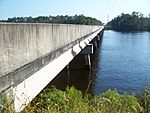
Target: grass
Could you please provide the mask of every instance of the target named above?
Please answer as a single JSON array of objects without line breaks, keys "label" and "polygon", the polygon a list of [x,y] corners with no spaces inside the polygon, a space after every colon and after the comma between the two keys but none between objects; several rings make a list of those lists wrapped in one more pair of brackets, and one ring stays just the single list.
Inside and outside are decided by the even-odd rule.
[{"label": "grass", "polygon": [[[77,90],[73,87],[69,88],[68,88],[64,91],[54,88],[46,89],[35,98],[30,105],[29,105],[20,113],[140,113],[143,109],[143,112],[141,113],[150,113],[150,90],[144,88],[142,92],[138,97],[133,94],[124,93],[123,95],[120,95],[117,90],[109,90],[101,94],[94,96],[93,97],[87,94],[83,94],[81,91]],[[5,99],[5,103],[3,103],[2,109],[1,111],[4,113],[14,113],[12,108],[8,106],[10,105]]]},{"label": "grass", "polygon": [[99,95],[92,97],[91,96],[86,94],[84,95],[82,92],[77,90],[73,87],[69,88],[67,88],[66,91],[62,91],[54,88],[45,90],[22,112],[25,113],[29,113],[27,112],[34,113],[78,113],[139,113],[141,109],[140,103],[134,94],[130,95],[126,93],[124,95],[120,95],[116,90],[113,91],[109,90]]},{"label": "grass", "polygon": [[137,99],[138,97],[139,102],[144,109],[145,112],[143,113],[150,113],[150,89],[149,89],[145,87],[141,92],[141,93],[142,94],[138,95]]},{"label": "grass", "polygon": [[13,106],[13,102],[11,101],[12,102],[8,101],[7,97],[3,95],[2,97],[1,95],[0,102],[0,113],[15,113],[14,110],[12,106]]},{"label": "grass", "polygon": [[44,93],[42,93],[33,101],[31,105],[24,110],[24,112],[27,112],[31,110],[32,108],[32,113],[38,112],[39,113],[84,113],[86,109],[88,106],[88,98],[83,96],[82,92],[77,90],[73,87],[71,88],[67,88],[66,91],[62,91],[54,88],[50,89],[47,89],[42,92]]}]

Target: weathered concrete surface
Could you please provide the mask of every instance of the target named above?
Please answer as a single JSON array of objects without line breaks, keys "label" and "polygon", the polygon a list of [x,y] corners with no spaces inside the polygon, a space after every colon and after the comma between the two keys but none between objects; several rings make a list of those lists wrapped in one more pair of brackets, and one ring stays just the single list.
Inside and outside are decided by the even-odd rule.
[{"label": "weathered concrete surface", "polygon": [[25,24],[1,23],[0,26],[0,77],[1,77],[31,62],[42,56],[47,54],[60,48],[80,38],[85,35],[91,33],[101,27],[99,26],[95,26],[77,25],[73,25],[53,24]]}]

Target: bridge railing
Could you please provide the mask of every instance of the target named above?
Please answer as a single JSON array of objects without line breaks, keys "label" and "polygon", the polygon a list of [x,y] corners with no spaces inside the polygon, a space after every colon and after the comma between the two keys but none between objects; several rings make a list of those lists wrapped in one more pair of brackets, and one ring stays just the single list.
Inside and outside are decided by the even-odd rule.
[{"label": "bridge railing", "polygon": [[101,26],[80,25],[51,24],[27,23],[29,24],[23,23],[0,23],[0,77],[9,73],[33,61],[40,57],[49,53],[57,50],[74,41],[96,30],[101,28]]}]

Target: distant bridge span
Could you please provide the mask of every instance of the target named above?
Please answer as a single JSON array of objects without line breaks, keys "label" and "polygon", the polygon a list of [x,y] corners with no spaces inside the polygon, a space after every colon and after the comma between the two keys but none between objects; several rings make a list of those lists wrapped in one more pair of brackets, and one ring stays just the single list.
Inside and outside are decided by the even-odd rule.
[{"label": "distant bridge span", "polygon": [[[98,34],[103,34],[103,26],[81,25],[60,24],[28,23],[0,23],[0,92],[2,95],[6,94],[10,100],[11,98],[14,102],[14,108],[16,112],[19,112],[52,80],[70,61],[84,49],[88,46],[91,41],[93,40],[97,41],[99,37]],[[91,45],[90,43],[90,47],[92,47]]]}]

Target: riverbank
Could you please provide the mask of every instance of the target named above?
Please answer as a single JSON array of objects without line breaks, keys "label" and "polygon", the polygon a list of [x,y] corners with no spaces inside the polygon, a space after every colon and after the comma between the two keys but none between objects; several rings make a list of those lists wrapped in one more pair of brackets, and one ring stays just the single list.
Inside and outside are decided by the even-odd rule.
[{"label": "riverbank", "polygon": [[[120,95],[117,90],[111,91],[113,90],[109,90],[101,94],[92,97],[88,94],[83,94],[81,91],[77,90],[73,87],[69,88],[67,88],[66,91],[62,91],[55,88],[45,89],[42,93],[38,95],[35,99],[22,113],[29,113],[27,112],[34,113],[42,113],[40,112],[47,113],[109,113],[129,113],[127,112],[133,113],[137,113],[141,112],[142,109],[145,108],[146,113],[150,112],[150,92],[147,92],[147,90],[144,90],[138,97],[133,94],[124,93],[123,95]],[[147,99],[147,100],[144,99],[148,98]]]},{"label": "riverbank", "polygon": [[[64,91],[62,91],[53,87],[54,88],[48,88],[43,91],[24,109],[21,113],[141,113],[139,112],[145,113],[149,113],[150,111],[150,91],[146,88],[142,91],[140,95],[137,96],[133,94],[124,93],[123,95],[119,94],[117,90],[109,90],[103,93],[98,95],[92,96],[86,93],[84,94],[80,91],[74,88],[75,87],[68,88]],[[6,100],[4,105],[0,105],[0,112],[5,113],[15,113],[12,108],[10,102],[9,104]]]}]

